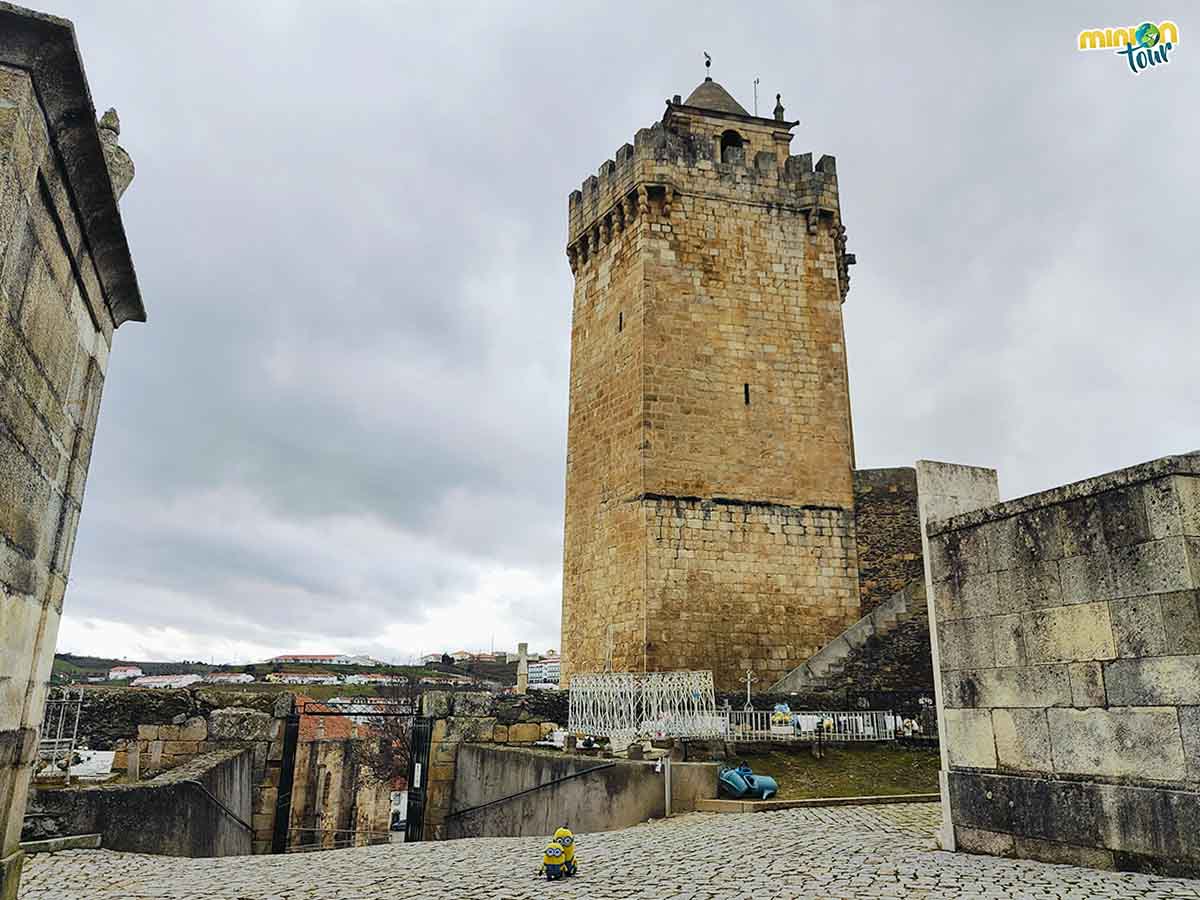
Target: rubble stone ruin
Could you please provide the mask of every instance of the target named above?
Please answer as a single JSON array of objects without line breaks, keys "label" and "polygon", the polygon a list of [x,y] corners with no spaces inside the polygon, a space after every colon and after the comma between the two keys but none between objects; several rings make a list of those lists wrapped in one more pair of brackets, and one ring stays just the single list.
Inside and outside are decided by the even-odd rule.
[{"label": "rubble stone ruin", "polygon": [[19,840],[93,440],[114,330],[125,322],[146,320],[117,201],[134,176],[132,161],[117,143],[120,125],[113,110],[97,121],[71,23],[2,3],[0,7],[0,299],[4,312],[0,325],[0,545],[0,899],[14,899],[22,861]]}]

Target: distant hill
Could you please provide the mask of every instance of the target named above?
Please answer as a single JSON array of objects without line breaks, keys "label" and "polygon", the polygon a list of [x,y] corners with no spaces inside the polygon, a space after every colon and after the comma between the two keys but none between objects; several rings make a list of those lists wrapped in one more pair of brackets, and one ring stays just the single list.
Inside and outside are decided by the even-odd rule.
[{"label": "distant hill", "polygon": [[516,662],[507,663],[474,661],[457,665],[402,666],[385,664],[373,667],[325,664],[278,664],[264,662],[236,665],[216,665],[195,661],[151,662],[64,653],[55,655],[53,674],[60,679],[67,680],[84,679],[88,677],[105,676],[112,667],[123,665],[137,666],[148,675],[193,673],[203,675],[215,671],[247,672],[260,680],[273,671],[284,671],[296,673],[364,674],[370,672],[405,675],[411,677],[435,676],[440,673],[472,676],[506,685],[516,684]]},{"label": "distant hill", "polygon": [[200,662],[187,661],[171,662],[148,662],[61,653],[54,656],[53,672],[61,676],[80,678],[92,675],[106,675],[111,667],[122,665],[131,665],[139,667],[148,675],[186,673],[205,674],[218,668],[226,668]]}]

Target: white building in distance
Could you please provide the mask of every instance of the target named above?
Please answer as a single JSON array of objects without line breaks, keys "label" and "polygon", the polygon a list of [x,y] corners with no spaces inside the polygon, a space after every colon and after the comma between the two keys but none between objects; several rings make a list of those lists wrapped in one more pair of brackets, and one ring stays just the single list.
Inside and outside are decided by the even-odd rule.
[{"label": "white building in distance", "polygon": [[204,676],[204,681],[209,683],[224,684],[240,684],[251,683],[255,681],[254,675],[247,673],[223,672],[212,672]]},{"label": "white building in distance", "polygon": [[268,662],[272,663],[313,664],[365,666],[380,666],[384,663],[367,656],[338,654],[286,654],[271,658]]},{"label": "white building in distance", "polygon": [[553,684],[556,688],[561,676],[561,661],[560,657],[548,655],[540,660],[528,663],[528,678],[530,686],[545,684]]},{"label": "white building in distance", "polygon": [[138,678],[143,676],[143,670],[137,666],[127,665],[111,667],[108,673],[108,680],[125,680]]},{"label": "white building in distance", "polygon": [[407,684],[408,680],[405,676],[379,673],[349,674],[344,679],[345,684],[399,685]]},{"label": "white building in distance", "polygon": [[130,682],[133,687],[163,688],[182,688],[202,681],[201,676],[196,674],[170,674],[166,675],[143,676],[134,679]]},{"label": "white building in distance", "polygon": [[305,684],[341,684],[341,678],[336,674],[288,673],[270,673],[265,677],[266,682],[298,685]]}]

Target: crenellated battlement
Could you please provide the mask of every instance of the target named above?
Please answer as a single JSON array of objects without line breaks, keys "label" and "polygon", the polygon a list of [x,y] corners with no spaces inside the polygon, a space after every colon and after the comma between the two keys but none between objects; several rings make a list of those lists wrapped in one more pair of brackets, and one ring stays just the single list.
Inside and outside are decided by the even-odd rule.
[{"label": "crenellated battlement", "polygon": [[796,123],[714,113],[669,100],[663,120],[637,131],[632,144],[624,144],[569,196],[567,256],[574,274],[645,214],[652,213],[656,220],[669,219],[673,198],[684,194],[718,197],[734,202],[784,209],[806,216],[808,234],[815,234],[822,216],[833,230],[844,300],[854,256],[845,252],[845,230],[841,223],[835,158],[821,155],[814,166],[812,153],[790,154],[787,149]]}]

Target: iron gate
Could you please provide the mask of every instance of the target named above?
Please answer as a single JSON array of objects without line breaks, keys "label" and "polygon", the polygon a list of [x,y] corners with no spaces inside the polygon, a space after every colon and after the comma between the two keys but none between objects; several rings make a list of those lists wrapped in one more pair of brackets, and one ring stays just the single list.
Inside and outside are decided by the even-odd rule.
[{"label": "iron gate", "polygon": [[408,791],[405,842],[414,842],[423,840],[424,813],[427,790],[432,719],[425,717],[416,717],[413,721],[411,732],[411,746],[408,779]]}]

